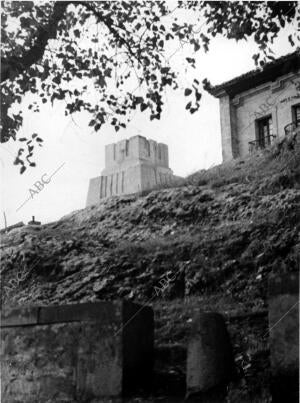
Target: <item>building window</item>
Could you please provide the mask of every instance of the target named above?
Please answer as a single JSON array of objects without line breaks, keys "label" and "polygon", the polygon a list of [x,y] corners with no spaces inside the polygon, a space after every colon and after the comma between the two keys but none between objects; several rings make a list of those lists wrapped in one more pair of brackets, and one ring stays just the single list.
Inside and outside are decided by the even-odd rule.
[{"label": "building window", "polygon": [[292,106],[292,120],[296,127],[300,127],[300,104],[297,104]]},{"label": "building window", "polygon": [[265,148],[266,146],[271,144],[271,139],[273,136],[273,131],[272,118],[273,117],[269,116],[264,118],[256,120],[257,126],[257,144],[259,148]]},{"label": "building window", "polygon": [[126,140],[125,149],[125,155],[128,156],[129,154],[129,140]]},{"label": "building window", "polygon": [[114,144],[113,147],[113,159],[116,160],[116,144]]}]

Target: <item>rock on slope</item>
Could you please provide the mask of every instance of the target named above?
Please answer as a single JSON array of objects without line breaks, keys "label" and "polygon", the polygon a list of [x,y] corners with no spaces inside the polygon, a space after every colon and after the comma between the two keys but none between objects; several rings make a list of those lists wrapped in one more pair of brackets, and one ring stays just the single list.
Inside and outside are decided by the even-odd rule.
[{"label": "rock on slope", "polygon": [[[55,304],[90,301],[101,299],[126,298],[151,305],[156,309],[157,372],[164,371],[161,360],[168,366],[168,386],[172,389],[172,375],[176,380],[175,389],[184,377],[184,344],[189,318],[194,308],[216,310],[226,315],[233,341],[236,361],[239,370],[238,387],[233,388],[231,401],[235,401],[235,393],[243,394],[243,401],[254,401],[257,395],[262,402],[266,393],[268,357],[268,347],[265,342],[266,320],[264,311],[267,305],[267,278],[269,274],[297,270],[299,266],[300,236],[300,137],[287,138],[271,149],[243,160],[237,160],[193,175],[178,187],[152,191],[144,197],[131,196],[115,197],[105,200],[97,205],[72,213],[56,222],[39,227],[25,226],[2,234],[2,303],[13,305],[23,304]],[[157,390],[166,394],[165,386],[158,381]],[[162,287],[161,279],[169,279],[166,287]]]}]

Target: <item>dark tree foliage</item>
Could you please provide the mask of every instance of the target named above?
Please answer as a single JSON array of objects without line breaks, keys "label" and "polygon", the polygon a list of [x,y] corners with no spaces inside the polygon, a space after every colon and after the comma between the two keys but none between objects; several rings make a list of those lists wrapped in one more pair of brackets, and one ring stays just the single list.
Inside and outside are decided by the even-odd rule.
[{"label": "dark tree foliage", "polygon": [[[17,133],[23,122],[22,114],[17,108],[27,93],[34,94],[35,99],[28,108],[37,113],[41,104],[58,100],[63,101],[66,115],[87,110],[91,116],[89,125],[97,132],[108,123],[117,131],[127,126],[133,109],[148,113],[151,120],[160,119],[167,89],[181,90],[178,85],[178,72],[169,64],[173,53],[183,47],[189,47],[190,56],[185,59],[185,64],[196,69],[195,53],[202,49],[209,51],[210,40],[218,35],[238,41],[253,37],[258,46],[258,51],[253,57],[256,65],[261,66],[273,57],[271,47],[280,30],[290,23],[299,24],[299,4],[295,2],[222,2],[179,1],[175,4],[162,1],[57,1],[47,2],[19,1],[3,1],[2,7],[1,92],[1,142],[5,142],[12,138],[17,141]],[[35,166],[31,159],[35,145],[41,145],[42,139],[34,133],[30,139],[24,138],[18,139],[26,148],[20,148],[14,164],[21,165],[21,172],[25,171],[27,165]],[[182,90],[187,98],[186,109],[194,113],[200,108],[201,84],[195,78],[190,87]],[[294,47],[300,41],[296,31],[288,38]]]}]

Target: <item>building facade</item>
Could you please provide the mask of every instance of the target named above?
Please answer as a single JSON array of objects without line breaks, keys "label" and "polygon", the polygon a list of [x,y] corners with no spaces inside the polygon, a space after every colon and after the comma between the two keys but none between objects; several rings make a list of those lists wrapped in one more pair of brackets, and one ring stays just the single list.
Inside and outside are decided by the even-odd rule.
[{"label": "building facade", "polygon": [[280,58],[271,63],[266,64],[262,70],[255,70],[222,84],[206,89],[213,95],[219,99],[220,107],[221,135],[222,141],[222,154],[224,162],[234,158],[243,157],[256,150],[266,148],[279,138],[300,128],[300,53],[298,51]]},{"label": "building facade", "polygon": [[129,139],[120,141],[116,143],[105,146],[105,167],[100,176],[90,180],[87,199],[87,206],[98,203],[100,199],[115,195],[139,193],[159,185],[169,184],[175,177],[169,166],[168,145],[159,143],[153,140],[149,140],[142,136],[138,135]]}]

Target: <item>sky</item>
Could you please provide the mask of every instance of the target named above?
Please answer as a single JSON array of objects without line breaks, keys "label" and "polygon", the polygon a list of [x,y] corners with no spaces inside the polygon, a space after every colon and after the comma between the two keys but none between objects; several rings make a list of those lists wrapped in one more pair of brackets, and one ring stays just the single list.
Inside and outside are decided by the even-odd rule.
[{"label": "sky", "polygon": [[[4,212],[6,217],[7,225],[12,225],[20,221],[27,223],[34,215],[36,220],[46,223],[54,221],[74,211],[85,208],[89,179],[100,175],[104,165],[104,146],[138,134],[168,145],[170,167],[176,175],[186,176],[200,169],[206,169],[221,162],[221,137],[218,99],[203,91],[200,110],[192,115],[185,110],[186,101],[181,93],[168,92],[164,111],[160,120],[150,121],[146,113],[136,112],[129,126],[116,133],[112,127],[105,126],[104,130],[94,133],[88,125],[90,118],[85,112],[72,118],[64,116],[64,106],[59,102],[52,106],[47,104],[43,105],[39,114],[26,110],[26,101],[24,105],[24,123],[18,137],[29,136],[35,132],[40,134],[44,141],[43,145],[33,156],[37,166],[26,170],[24,174],[20,175],[18,166],[12,165],[20,143],[12,141],[0,145],[0,163],[2,188],[1,197],[1,205],[0,228],[4,228]],[[197,69],[192,72],[200,82],[206,77],[214,85],[224,82],[255,68],[252,56],[257,50],[253,41],[239,42],[218,37],[211,41],[209,53],[199,51],[197,57]],[[285,29],[274,44],[273,48],[276,58],[293,51],[287,39],[291,29]],[[34,193],[29,189],[35,189],[35,183],[44,179],[44,184],[39,186],[39,192]],[[174,63],[181,64],[183,56],[180,52],[174,56]],[[181,85],[185,85],[184,73]]]}]

